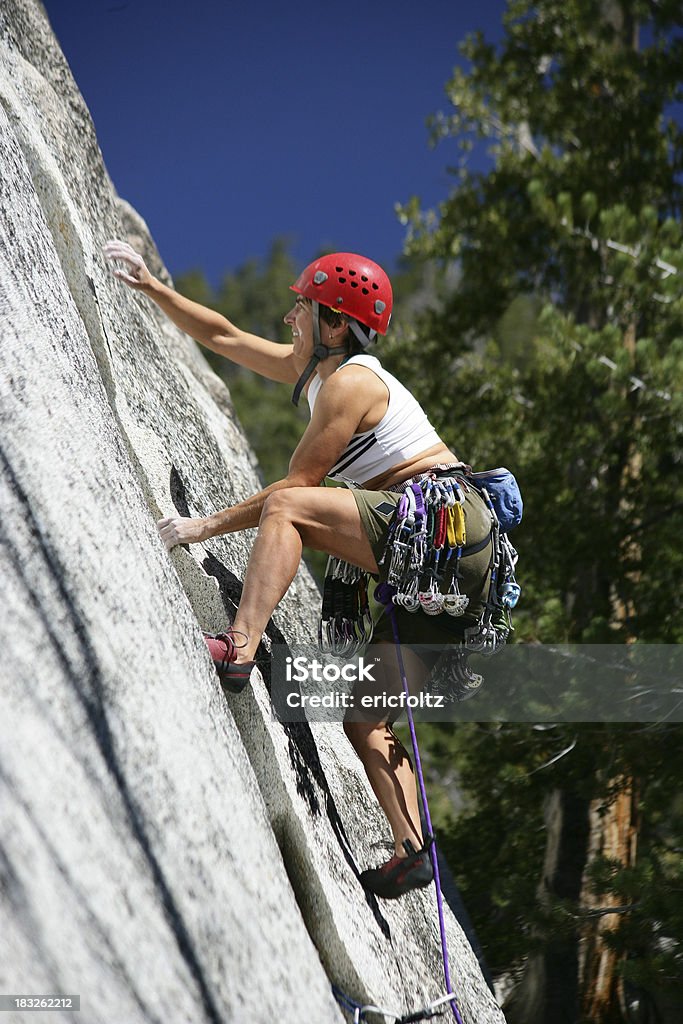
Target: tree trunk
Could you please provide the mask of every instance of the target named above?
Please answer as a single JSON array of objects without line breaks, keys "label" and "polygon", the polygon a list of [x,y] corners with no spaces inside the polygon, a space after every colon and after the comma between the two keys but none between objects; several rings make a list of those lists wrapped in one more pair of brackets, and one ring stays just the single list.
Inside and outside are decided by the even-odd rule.
[{"label": "tree trunk", "polygon": [[[576,933],[549,935],[544,933],[542,951],[529,959],[523,978],[506,1003],[504,1010],[508,1024],[576,1024],[579,1018],[579,955]],[[557,901],[577,902],[581,891],[589,831],[589,808],[586,800],[572,793],[556,790],[547,797],[544,811],[547,839],[543,873],[538,892],[538,900],[541,907],[548,908]]]},{"label": "tree trunk", "polygon": [[[596,1024],[609,1024],[622,1021],[625,1013],[623,982],[617,971],[619,956],[608,944],[609,932],[615,928],[618,921],[618,914],[605,914],[594,918],[585,926],[580,946],[579,980],[582,997],[582,1018]],[[621,901],[612,894],[596,894],[589,883],[588,869],[597,856],[603,856],[624,866],[631,866],[635,862],[637,842],[636,810],[638,805],[632,779],[624,779],[615,798],[607,806],[600,800],[593,801],[590,808],[590,834],[587,869],[582,888],[581,908],[586,909],[607,909],[618,906]]]},{"label": "tree trunk", "polygon": [[[584,929],[580,953],[580,982],[583,1017],[596,1024],[622,1021],[625,1011],[623,981],[618,970],[620,957],[608,944],[609,933],[618,925],[618,914],[608,914],[593,919]],[[595,858],[603,856],[625,868],[635,864],[637,841],[637,786],[632,778],[611,779],[610,789],[617,794],[607,804],[601,797],[593,801],[590,810],[590,835],[587,866],[587,872]],[[633,568],[623,574],[623,590],[612,588],[612,622],[627,644],[635,642],[636,607],[628,588],[635,589],[639,581],[642,552],[637,542],[630,540],[622,544],[621,558]],[[634,526],[638,524],[638,513],[629,494],[629,486],[640,479],[642,471],[642,455],[633,441],[626,447],[620,481],[619,512],[622,522],[631,521]],[[608,908],[617,906],[621,901],[609,894],[594,893],[585,874],[580,905],[584,909]],[[633,322],[624,333],[624,347],[633,363],[635,359],[636,330]],[[639,436],[635,428],[632,436]]]}]

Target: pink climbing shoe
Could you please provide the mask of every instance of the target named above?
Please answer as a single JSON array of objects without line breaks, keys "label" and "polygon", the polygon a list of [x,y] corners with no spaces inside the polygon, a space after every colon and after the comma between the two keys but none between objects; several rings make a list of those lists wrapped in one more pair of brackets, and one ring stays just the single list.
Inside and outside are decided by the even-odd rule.
[{"label": "pink climbing shoe", "polygon": [[224,688],[234,693],[241,693],[249,682],[251,672],[255,665],[255,660],[236,664],[235,660],[238,651],[243,644],[235,644],[233,632],[229,630],[215,635],[206,633],[203,634],[214,664],[215,669]]}]

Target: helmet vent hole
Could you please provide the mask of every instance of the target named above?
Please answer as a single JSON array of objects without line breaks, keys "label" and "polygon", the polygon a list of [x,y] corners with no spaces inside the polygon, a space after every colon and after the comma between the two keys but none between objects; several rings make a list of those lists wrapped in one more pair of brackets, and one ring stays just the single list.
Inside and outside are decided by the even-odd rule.
[{"label": "helmet vent hole", "polygon": [[365,295],[367,295],[369,294],[369,290],[367,288],[363,287],[362,289],[362,293]]},{"label": "helmet vent hole", "polygon": [[343,272],[343,267],[339,266],[338,266],[334,269],[339,273]]},{"label": "helmet vent hole", "polygon": [[361,275],[361,279],[363,282],[367,282],[368,280],[367,276],[363,275]]},{"label": "helmet vent hole", "polygon": [[358,286],[358,282],[354,281],[351,282],[351,287],[353,288],[357,288]]},{"label": "helmet vent hole", "polygon": [[341,276],[338,278],[339,283],[344,284],[346,283],[346,278]]},{"label": "helmet vent hole", "polygon": [[379,286],[375,283],[373,282],[372,286],[373,290],[378,290],[379,288]]},{"label": "helmet vent hole", "polygon": [[357,272],[355,270],[351,269],[350,268],[348,272],[350,276],[355,276]]}]

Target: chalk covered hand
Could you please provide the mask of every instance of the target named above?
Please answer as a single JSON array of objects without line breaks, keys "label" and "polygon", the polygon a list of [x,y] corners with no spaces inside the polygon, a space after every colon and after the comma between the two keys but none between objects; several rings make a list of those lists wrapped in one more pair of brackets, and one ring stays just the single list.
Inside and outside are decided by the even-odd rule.
[{"label": "chalk covered hand", "polygon": [[206,522],[204,518],[167,517],[157,521],[157,527],[167,550],[171,550],[174,546],[185,544],[197,543],[207,539]]},{"label": "chalk covered hand", "polygon": [[117,262],[125,264],[125,270],[118,267],[112,269],[113,275],[133,288],[141,289],[150,284],[153,278],[142,257],[135,249],[126,242],[117,239],[106,242],[103,247],[103,251],[106,258],[113,263]]}]

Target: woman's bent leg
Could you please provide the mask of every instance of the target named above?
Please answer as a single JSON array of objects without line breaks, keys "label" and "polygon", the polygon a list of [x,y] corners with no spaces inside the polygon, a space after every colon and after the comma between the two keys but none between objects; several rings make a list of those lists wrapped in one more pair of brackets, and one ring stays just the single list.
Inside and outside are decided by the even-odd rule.
[{"label": "woman's bent leg", "polygon": [[362,525],[356,503],[351,492],[340,488],[297,487],[280,490],[271,494],[265,503],[256,540],[249,561],[239,608],[232,627],[236,634],[243,634],[248,638],[246,644],[239,649],[237,663],[252,660],[271,615],[291,584],[301,559],[302,545],[308,546],[353,563],[371,572],[377,572],[376,559]]}]

